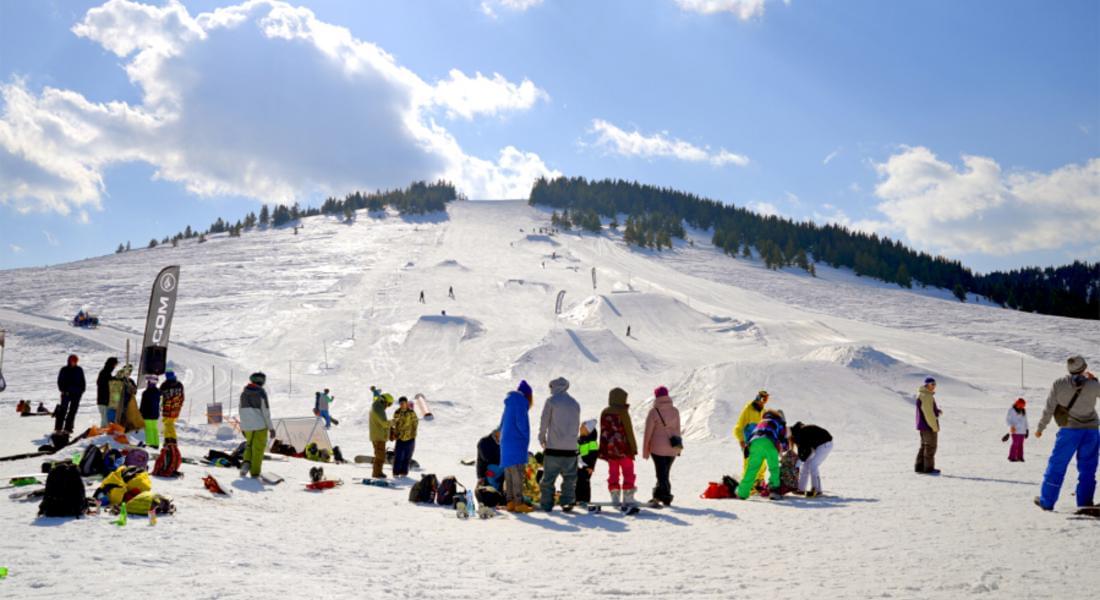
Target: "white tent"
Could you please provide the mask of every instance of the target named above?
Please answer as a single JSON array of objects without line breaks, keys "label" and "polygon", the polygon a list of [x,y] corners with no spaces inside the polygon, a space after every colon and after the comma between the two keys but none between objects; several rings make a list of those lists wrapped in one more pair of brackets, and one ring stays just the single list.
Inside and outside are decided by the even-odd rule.
[{"label": "white tent", "polygon": [[274,420],[275,439],[292,446],[298,452],[304,452],[306,446],[311,442],[317,443],[319,449],[331,451],[332,445],[324,425],[324,420],[316,417],[300,417],[279,419]]}]

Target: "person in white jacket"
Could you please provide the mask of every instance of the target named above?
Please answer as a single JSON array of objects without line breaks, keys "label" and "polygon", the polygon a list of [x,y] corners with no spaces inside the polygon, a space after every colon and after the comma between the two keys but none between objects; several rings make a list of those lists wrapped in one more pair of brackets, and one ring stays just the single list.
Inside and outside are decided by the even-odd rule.
[{"label": "person in white jacket", "polygon": [[1006,417],[1006,422],[1010,429],[1011,443],[1008,458],[1009,462],[1024,462],[1024,456],[1023,452],[1024,442],[1029,433],[1029,428],[1026,413],[1026,401],[1022,398],[1018,398],[1010,408]]}]

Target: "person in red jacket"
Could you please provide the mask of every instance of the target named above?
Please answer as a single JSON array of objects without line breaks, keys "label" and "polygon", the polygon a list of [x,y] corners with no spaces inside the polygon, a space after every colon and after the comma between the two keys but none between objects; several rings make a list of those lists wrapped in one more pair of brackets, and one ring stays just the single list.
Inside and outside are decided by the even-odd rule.
[{"label": "person in red jacket", "polygon": [[599,458],[609,463],[608,487],[613,505],[629,505],[635,504],[636,482],[634,461],[638,451],[627,401],[628,393],[620,388],[614,388],[609,393],[608,407],[603,410],[600,417],[599,432]]}]

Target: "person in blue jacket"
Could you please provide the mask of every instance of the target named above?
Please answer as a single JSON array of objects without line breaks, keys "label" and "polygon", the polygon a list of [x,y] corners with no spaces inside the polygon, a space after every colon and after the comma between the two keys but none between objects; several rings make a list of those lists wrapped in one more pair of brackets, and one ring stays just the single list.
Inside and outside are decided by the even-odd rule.
[{"label": "person in blue jacket", "polygon": [[501,435],[501,466],[504,470],[505,476],[504,490],[507,501],[506,509],[512,512],[525,513],[534,510],[524,502],[523,492],[530,439],[530,429],[528,413],[533,402],[533,390],[525,380],[520,382],[517,390],[509,392],[504,401],[505,407],[500,427]]}]

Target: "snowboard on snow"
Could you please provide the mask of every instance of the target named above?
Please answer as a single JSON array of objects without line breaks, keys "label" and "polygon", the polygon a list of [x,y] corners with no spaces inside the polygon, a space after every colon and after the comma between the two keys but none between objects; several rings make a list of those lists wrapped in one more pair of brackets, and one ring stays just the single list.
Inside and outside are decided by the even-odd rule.
[{"label": "snowboard on snow", "polygon": [[461,459],[459,463],[465,466],[472,466],[476,465],[476,460],[474,459]]},{"label": "snowboard on snow", "polygon": [[305,484],[306,489],[312,491],[321,491],[334,488],[343,484],[343,481],[339,479],[324,479],[314,482],[309,482]]},{"label": "snowboard on snow", "polygon": [[390,480],[377,478],[362,478],[353,480],[354,482],[370,486],[388,488],[392,488],[396,487]]},{"label": "snowboard on snow", "polygon": [[[374,457],[369,455],[356,455],[353,460],[357,464],[369,464],[373,463]],[[385,460],[385,464],[392,465],[394,458],[394,454],[392,450],[387,450]],[[420,464],[415,459],[411,459],[409,464],[410,469],[420,470]]]},{"label": "snowboard on snow", "polygon": [[421,418],[428,421],[434,420],[434,417],[428,406],[425,396],[421,393],[417,393],[414,397],[414,403],[416,410]]},{"label": "snowboard on snow", "polygon": [[273,473],[262,472],[259,477],[261,481],[265,484],[272,485],[277,485],[285,481],[283,477]]}]

